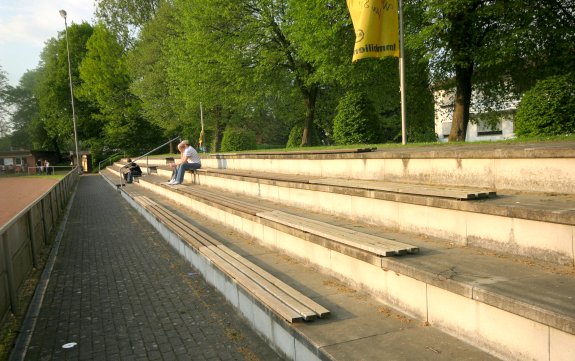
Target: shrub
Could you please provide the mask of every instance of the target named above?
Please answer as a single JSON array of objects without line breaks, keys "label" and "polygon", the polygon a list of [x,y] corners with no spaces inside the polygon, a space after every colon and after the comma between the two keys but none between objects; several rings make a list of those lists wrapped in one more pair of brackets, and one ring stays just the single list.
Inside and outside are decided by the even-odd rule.
[{"label": "shrub", "polygon": [[545,136],[569,134],[575,132],[575,76],[569,75],[554,76],[540,81],[531,89],[525,93],[518,107],[515,119],[515,131],[518,136]]},{"label": "shrub", "polygon": [[224,132],[221,147],[221,152],[239,151],[256,149],[257,148],[255,132],[249,130],[238,128],[227,128]]},{"label": "shrub", "polygon": [[333,127],[334,139],[337,144],[371,144],[379,142],[381,138],[381,131],[379,121],[373,105],[364,92],[349,92],[339,101]]},{"label": "shrub", "polygon": [[[299,124],[292,127],[290,132],[286,146],[286,148],[295,148],[300,147],[303,135],[304,126],[303,124]],[[321,139],[320,141],[319,133],[315,127],[312,127],[311,132],[312,132],[311,136],[312,146],[319,145],[321,144]]]}]

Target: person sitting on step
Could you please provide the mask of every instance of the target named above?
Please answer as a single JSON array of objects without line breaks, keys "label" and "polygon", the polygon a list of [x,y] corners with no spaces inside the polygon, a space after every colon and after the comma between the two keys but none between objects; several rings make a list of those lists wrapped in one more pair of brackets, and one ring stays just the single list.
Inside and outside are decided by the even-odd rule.
[{"label": "person sitting on step", "polygon": [[134,162],[129,158],[128,160],[128,164],[125,166],[126,170],[123,175],[126,182],[128,183],[132,183],[133,181],[133,177],[141,176],[142,175],[142,171],[138,164]]},{"label": "person sitting on step", "polygon": [[188,140],[183,140],[180,144],[185,147],[182,158],[182,163],[178,167],[176,173],[176,179],[167,183],[170,185],[182,184],[186,170],[193,169],[197,169],[201,168],[201,160],[196,150],[190,145]]},{"label": "person sitting on step", "polygon": [[185,152],[184,152],[186,147],[181,141],[177,146],[177,148],[180,153],[180,157],[179,161],[176,161],[172,163],[170,163],[170,165],[172,169],[172,174],[168,183],[173,182],[175,182],[176,178],[177,170],[180,164],[186,162]]}]

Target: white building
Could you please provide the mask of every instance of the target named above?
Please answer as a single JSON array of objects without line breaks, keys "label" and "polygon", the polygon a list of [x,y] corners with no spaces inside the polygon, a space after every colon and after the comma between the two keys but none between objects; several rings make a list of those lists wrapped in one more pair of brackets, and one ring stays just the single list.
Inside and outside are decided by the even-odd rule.
[{"label": "white building", "polygon": [[[503,101],[495,111],[491,110],[490,115],[498,118],[494,127],[481,120],[480,115],[488,114],[479,107],[473,103],[470,110],[470,121],[467,128],[466,141],[491,141],[515,138],[514,129],[514,116],[518,101]],[[453,115],[455,91],[437,90],[435,94],[435,131],[440,142],[447,142],[451,127]],[[472,99],[477,99],[477,94],[474,92]]]}]

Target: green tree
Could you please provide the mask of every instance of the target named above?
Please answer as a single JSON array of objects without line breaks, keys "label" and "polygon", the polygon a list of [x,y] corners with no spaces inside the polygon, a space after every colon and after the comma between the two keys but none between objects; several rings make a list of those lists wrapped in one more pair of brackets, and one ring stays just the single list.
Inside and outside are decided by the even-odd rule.
[{"label": "green tree", "polygon": [[334,138],[337,144],[369,144],[378,143],[381,138],[381,132],[379,128],[379,122],[373,106],[366,93],[361,92],[351,91],[342,98],[337,108],[337,113],[334,122]]},{"label": "green tree", "polygon": [[[80,98],[92,104],[99,111],[91,116],[102,125],[95,128],[103,130],[101,134],[95,135],[95,140],[99,140],[102,134],[108,146],[114,148],[119,148],[135,154],[149,150],[159,143],[157,139],[157,128],[153,127],[141,117],[139,100],[129,92],[131,81],[127,71],[124,48],[119,44],[116,37],[101,23],[95,26],[93,33],[86,45],[87,51],[79,68],[82,84],[77,91]],[[101,146],[101,142],[94,142],[97,144]]]},{"label": "green tree", "polygon": [[[411,41],[420,49],[424,50],[433,70],[433,83],[455,88],[455,102],[451,132],[449,141],[465,141],[473,88],[483,95],[478,101],[488,108],[514,97],[532,85],[535,69],[542,66],[548,75],[565,66],[573,66],[574,23],[573,10],[573,1],[552,0],[547,2],[511,0],[450,0],[446,1],[432,0],[408,0],[409,5],[425,10],[420,31],[412,34]],[[557,53],[559,57],[550,56]]]},{"label": "green tree", "polygon": [[254,132],[250,130],[239,128],[229,127],[225,130],[222,141],[221,151],[225,152],[249,150],[256,149],[256,137]]},{"label": "green tree", "polygon": [[[206,1],[175,1],[181,20],[183,41],[173,48],[173,79],[187,84],[184,91],[189,92],[185,99],[205,99],[206,109],[220,109],[220,114],[231,115],[224,121],[241,122],[248,114],[253,119],[259,114],[269,114],[269,106],[274,106],[273,101],[278,92],[290,96],[294,87],[298,90],[305,112],[301,117],[307,129],[313,123],[316,101],[319,88],[317,83],[311,80],[314,69],[313,65],[298,55],[297,48],[288,39],[285,26],[291,21],[286,14],[286,4],[261,0],[248,2],[232,2],[220,0],[207,2]],[[256,99],[264,99],[271,101],[262,106],[258,106]],[[308,136],[305,131],[302,142],[308,144]]]},{"label": "green tree", "polygon": [[[294,20],[290,23],[289,32],[290,37],[302,56],[315,66],[316,70],[313,75],[313,79],[322,85],[318,99],[319,109],[317,123],[328,135],[333,133],[331,125],[339,98],[348,92],[354,91],[367,93],[381,121],[385,125],[382,129],[382,141],[396,141],[401,138],[401,109],[400,105],[398,61],[396,58],[368,59],[352,63],[351,58],[356,35],[345,2],[334,2],[327,0],[311,1],[291,0],[289,16]],[[429,84],[429,68],[427,62],[421,60],[421,51],[415,46],[406,48],[406,79],[408,140],[412,141],[416,138],[432,138],[434,134],[433,98]],[[405,13],[406,21],[412,26],[405,26],[408,31],[419,32],[417,25],[421,22],[422,10],[416,7],[409,7]]]},{"label": "green tree", "polygon": [[[35,70],[25,72],[21,78],[18,86],[13,89],[10,93],[11,101],[14,107],[14,111],[12,115],[12,123],[14,131],[11,136],[11,142],[12,146],[19,147],[26,149],[35,149],[34,144],[39,144],[38,140],[46,138],[46,133],[43,128],[39,122],[39,110],[38,101],[34,93],[38,82],[39,72]],[[36,127],[39,123],[41,127]]]},{"label": "green tree", "polygon": [[181,99],[172,94],[168,77],[168,69],[169,63],[167,57],[168,52],[166,38],[174,38],[178,36],[178,30],[174,7],[168,2],[163,2],[157,11],[156,16],[143,26],[135,46],[127,55],[127,65],[132,81],[129,89],[141,100],[142,113],[145,119],[163,130],[163,135],[166,139],[170,139],[176,135],[182,134],[183,125],[178,115],[178,109],[182,107]]},{"label": "green tree", "polygon": [[154,18],[154,15],[161,2],[160,0],[96,0],[96,17],[105,24],[108,29],[118,37],[120,44],[127,48],[132,44],[138,32],[143,26]]},{"label": "green tree", "polygon": [[[74,150],[74,138],[68,69],[68,59],[66,45],[66,32],[60,32],[58,39],[53,38],[47,41],[42,53],[38,69],[39,73],[38,85],[36,88],[35,95],[39,103],[39,122],[45,130],[47,137],[37,144],[39,149],[59,151],[63,149]],[[73,87],[76,91],[80,84],[80,80],[78,72],[78,67],[86,52],[86,43],[92,34],[93,28],[86,22],[79,24],[71,24],[68,28],[68,38],[70,49],[70,59]],[[87,103],[78,99],[74,92],[77,131],[79,142],[84,138],[84,126],[93,110]]]},{"label": "green tree", "polygon": [[4,137],[8,135],[11,131],[11,127],[9,122],[10,110],[10,105],[9,94],[11,87],[8,83],[8,79],[5,71],[4,71],[0,65],[0,137]]},{"label": "green tree", "polygon": [[571,74],[559,76],[553,76],[538,82],[535,86],[525,93],[519,105],[515,121],[515,131],[518,136],[541,136],[575,134],[575,77]]}]

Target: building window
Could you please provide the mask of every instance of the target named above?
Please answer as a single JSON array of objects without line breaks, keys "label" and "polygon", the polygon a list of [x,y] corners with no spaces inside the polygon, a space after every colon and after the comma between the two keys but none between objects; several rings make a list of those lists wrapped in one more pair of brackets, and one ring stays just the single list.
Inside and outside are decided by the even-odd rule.
[{"label": "building window", "polygon": [[494,128],[491,124],[487,124],[483,122],[479,122],[477,125],[477,135],[479,136],[500,135],[502,134],[501,122],[498,122]]},{"label": "building window", "polygon": [[443,122],[442,125],[442,133],[443,137],[448,137],[451,131],[452,122]]}]

